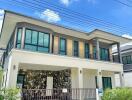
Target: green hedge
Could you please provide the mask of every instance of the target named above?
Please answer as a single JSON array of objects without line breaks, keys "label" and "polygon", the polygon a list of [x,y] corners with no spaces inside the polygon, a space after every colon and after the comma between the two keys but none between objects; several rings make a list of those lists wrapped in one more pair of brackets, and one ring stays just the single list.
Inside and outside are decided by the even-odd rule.
[{"label": "green hedge", "polygon": [[107,89],[104,93],[103,98],[102,96],[102,100],[132,100],[132,88],[117,88],[113,89]]}]

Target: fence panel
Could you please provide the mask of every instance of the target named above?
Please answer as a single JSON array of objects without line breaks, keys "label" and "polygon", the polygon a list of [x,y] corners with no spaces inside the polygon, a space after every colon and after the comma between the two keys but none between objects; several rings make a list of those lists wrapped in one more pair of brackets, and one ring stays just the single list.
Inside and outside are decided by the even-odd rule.
[{"label": "fence panel", "polygon": [[79,89],[75,88],[77,89],[23,89],[22,92],[22,100],[96,100],[96,89]]}]

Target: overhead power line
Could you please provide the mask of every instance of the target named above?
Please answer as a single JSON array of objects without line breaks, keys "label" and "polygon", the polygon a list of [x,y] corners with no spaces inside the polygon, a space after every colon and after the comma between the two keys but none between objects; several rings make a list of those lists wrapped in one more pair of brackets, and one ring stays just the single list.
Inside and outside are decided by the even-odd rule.
[{"label": "overhead power line", "polygon": [[[24,4],[24,6],[25,6],[25,5]],[[34,6],[33,5],[33,7],[34,7]],[[42,9],[41,8],[41,10],[42,10]],[[78,18],[78,20],[79,20],[79,19]]]},{"label": "overhead power line", "polygon": [[[42,2],[42,1],[37,1],[37,0],[35,0],[33,1],[34,3],[35,1],[38,2],[39,4],[41,4],[41,5],[38,5],[39,6],[47,5],[54,8],[56,8],[60,10],[62,10],[66,12],[68,12],[78,16],[81,16],[82,18],[85,18],[85,19],[90,19],[91,21],[96,21],[96,22],[102,23],[106,25],[108,25],[108,26],[111,25],[111,26],[117,26],[121,28],[126,28],[126,27],[122,27],[123,26],[117,25],[117,24],[113,24],[113,23],[107,22],[100,19],[97,19],[97,18],[91,17],[91,16],[84,14],[71,10],[67,8],[67,9],[66,8],[63,8],[57,5],[57,6],[54,4],[50,2],[50,3],[46,1],[44,1]],[[29,1],[26,0],[24,0],[27,1],[28,3],[30,3]],[[36,5],[36,2],[35,5]],[[44,4],[42,5],[42,4]]]},{"label": "overhead power line", "polygon": [[[81,16],[82,18],[85,18],[85,19],[90,19],[90,21],[96,21],[97,22],[103,23],[103,24],[108,25],[108,26],[111,25],[111,26],[117,26],[121,28],[127,28],[127,27],[122,27],[123,26],[117,25],[117,24],[113,24],[114,23],[107,22],[87,15],[85,14],[79,13],[69,9],[59,9],[59,10],[62,10],[66,12],[72,13],[72,14],[77,15],[77,18],[78,16]],[[44,1],[44,2],[39,2],[40,4],[43,4],[43,5],[52,5],[51,3],[50,4],[47,1]],[[57,7],[57,6],[54,5],[54,6],[52,6],[53,8]],[[62,8],[58,6],[57,10],[59,8]],[[37,0],[33,0],[38,2]],[[42,6],[42,5],[38,5],[38,6]],[[47,2],[46,4],[45,2]],[[27,0],[26,1],[27,1]],[[30,3],[30,2],[29,3]],[[35,4],[36,5],[36,4]],[[82,15],[82,16],[81,15]]]},{"label": "overhead power line", "polygon": [[[82,20],[81,21],[79,19],[78,20],[73,18],[72,16],[63,16],[64,17],[64,19],[68,19],[68,21],[69,23],[75,23],[77,26],[82,27],[79,23],[81,23],[81,24],[86,24],[86,22],[84,20],[83,21]],[[25,8],[30,8],[31,10],[33,10],[33,11],[40,11],[40,12],[44,10],[44,6],[43,9],[39,9],[33,6],[28,6],[24,4],[19,5],[20,6]],[[12,2],[12,3],[11,2],[3,1],[13,5],[18,5],[19,3],[18,2]],[[93,27],[90,24],[89,27]],[[64,14],[61,14],[64,15]],[[49,15],[52,16],[52,15]],[[69,20],[69,19],[71,19]],[[80,22],[78,23],[78,22]],[[53,17],[54,17],[54,16]],[[76,20],[76,21],[75,21]],[[88,23],[87,23],[88,24]],[[82,31],[82,30],[81,30]]]},{"label": "overhead power line", "polygon": [[[112,24],[108,23],[110,24],[104,23],[102,20],[102,22],[99,20],[98,20],[91,18],[84,16],[86,15],[80,16],[82,15],[77,13],[66,11],[64,12],[64,10],[58,9],[60,10],[56,9],[52,9],[56,7],[51,7],[51,5],[50,3],[50,9],[55,11],[61,13],[61,17],[68,18],[69,20],[74,19],[75,21],[75,18],[77,22],[81,22],[80,21],[82,22],[82,20],[84,25],[86,23],[88,28],[90,26],[94,27],[98,25],[100,25],[104,27],[104,25],[106,29],[117,31],[117,29],[115,30],[116,27]],[[34,8],[35,5],[37,8],[37,10],[39,10],[43,11],[45,6],[45,9],[47,7],[48,9],[49,5],[48,7],[47,4],[42,4],[46,6],[38,5],[36,3],[32,3],[32,4],[33,5],[29,5],[30,2],[28,2],[28,4],[31,8],[31,6]],[[109,28],[112,26],[113,26],[113,28]],[[24,6],[26,4],[25,2]],[[63,12],[59,12],[62,11],[63,11]],[[40,8],[41,7],[43,8]]]},{"label": "overhead power line", "polygon": [[131,3],[132,3],[132,0],[126,0]]},{"label": "overhead power line", "polygon": [[27,9],[28,8],[29,8],[34,11],[38,11],[42,12],[44,9],[48,9],[47,8],[57,12],[59,12],[59,13],[63,19],[64,19],[70,23],[73,23],[80,27],[84,27],[81,25],[87,25],[85,26],[90,28],[94,27],[101,28],[105,28],[105,31],[107,28],[107,30],[116,32],[121,33],[119,32],[124,33],[128,33],[129,31],[124,29],[127,29],[124,27],[122,27],[118,25],[106,22],[105,22],[102,20],[91,17],[84,14],[81,14],[74,11],[68,9],[68,10],[63,8],[63,7],[56,6],[55,4],[50,3],[46,1],[40,2],[42,1],[38,1],[36,0],[32,1],[32,3],[27,0],[26,0],[22,2],[23,1],[11,0],[7,0],[9,1],[5,1],[3,2],[9,3],[13,5],[15,5],[23,7]]},{"label": "overhead power line", "polygon": [[128,4],[122,1],[118,0],[113,0],[119,3],[128,7],[132,7],[132,5],[128,5]]}]

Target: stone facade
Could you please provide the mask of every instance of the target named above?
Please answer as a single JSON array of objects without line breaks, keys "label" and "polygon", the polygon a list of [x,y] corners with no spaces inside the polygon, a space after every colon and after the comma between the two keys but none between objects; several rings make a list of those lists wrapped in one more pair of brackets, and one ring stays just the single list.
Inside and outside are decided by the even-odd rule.
[{"label": "stone facade", "polygon": [[46,89],[47,76],[48,77],[53,77],[53,88],[71,88],[71,76],[70,78],[71,74],[71,70],[67,70],[55,71],[46,71],[42,70],[44,71],[40,70],[30,70],[24,71],[20,70],[19,73],[19,75],[24,75],[24,77],[23,88],[28,89]]}]

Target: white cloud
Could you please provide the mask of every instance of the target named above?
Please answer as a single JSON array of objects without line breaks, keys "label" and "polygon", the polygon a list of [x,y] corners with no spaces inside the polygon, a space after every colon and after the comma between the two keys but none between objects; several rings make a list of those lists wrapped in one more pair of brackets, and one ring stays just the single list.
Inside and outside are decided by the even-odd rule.
[{"label": "white cloud", "polygon": [[52,10],[48,9],[44,10],[43,12],[39,13],[40,12],[35,12],[35,14],[39,16],[41,19],[46,20],[50,22],[57,22],[61,20],[60,16],[58,15],[60,14]]},{"label": "white cloud", "polygon": [[65,4],[63,5],[68,6],[72,3],[76,1],[79,1],[77,0],[60,0],[60,3]]},{"label": "white cloud", "polygon": [[90,3],[95,4],[97,3],[97,0],[86,0]]},{"label": "white cloud", "polygon": [[132,39],[132,35],[127,34],[123,34],[122,37],[126,37],[127,38]]},{"label": "white cloud", "polygon": [[67,6],[70,4],[70,0],[60,0],[61,3]]}]

